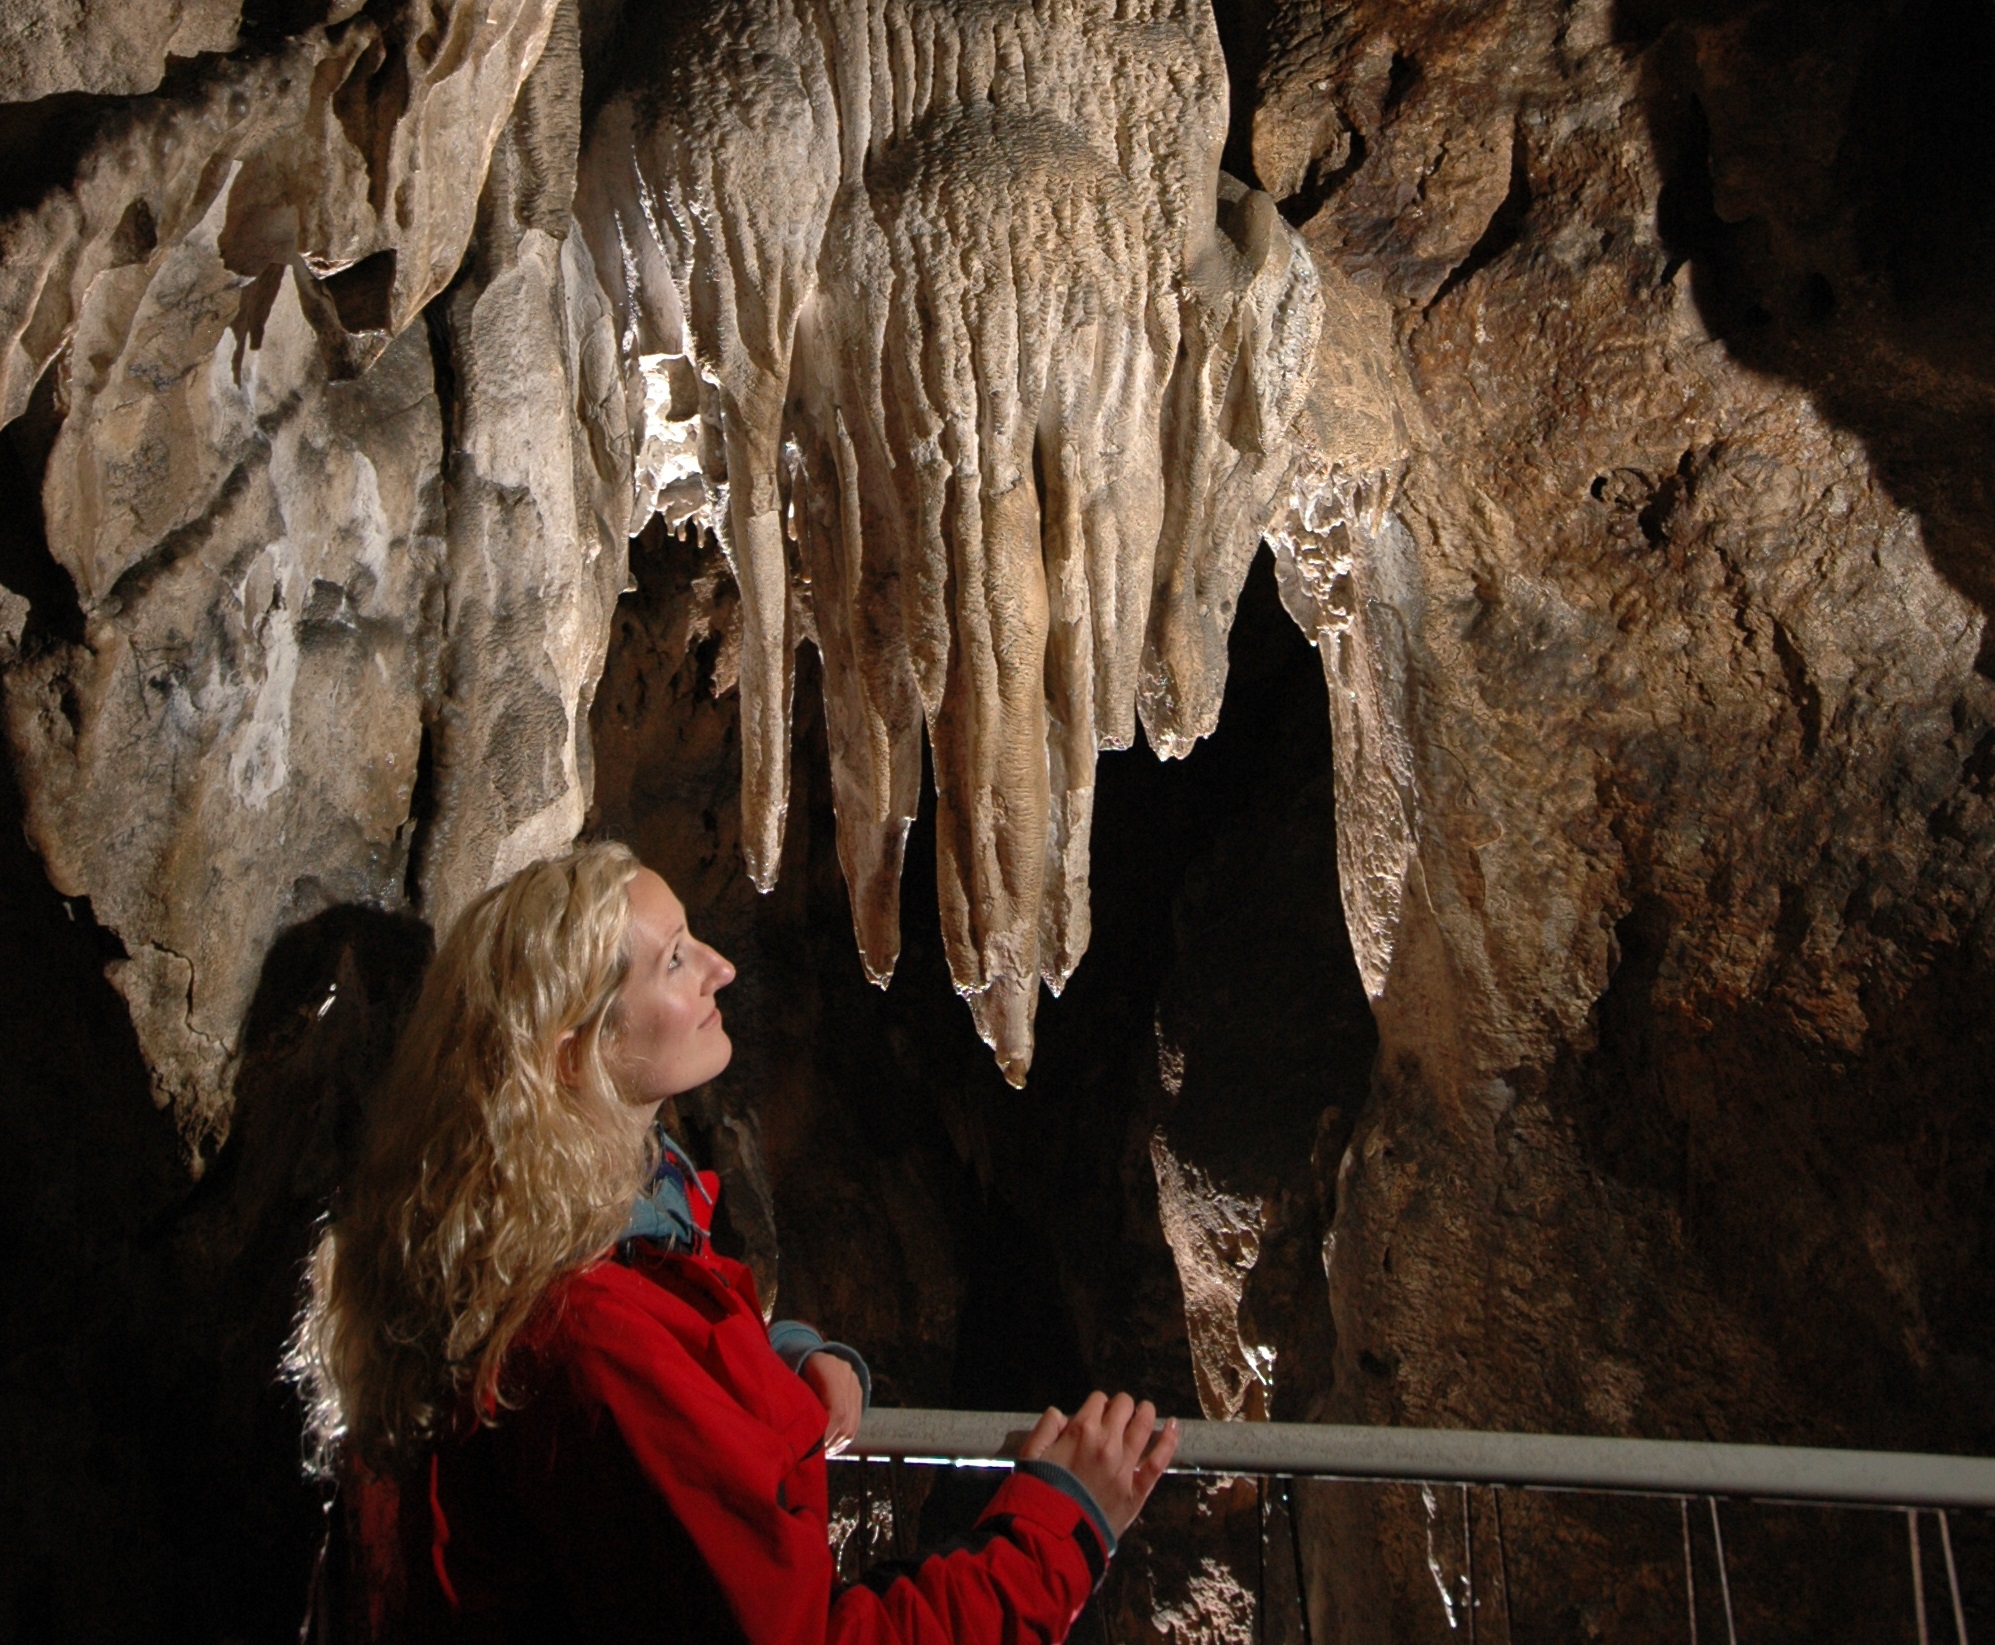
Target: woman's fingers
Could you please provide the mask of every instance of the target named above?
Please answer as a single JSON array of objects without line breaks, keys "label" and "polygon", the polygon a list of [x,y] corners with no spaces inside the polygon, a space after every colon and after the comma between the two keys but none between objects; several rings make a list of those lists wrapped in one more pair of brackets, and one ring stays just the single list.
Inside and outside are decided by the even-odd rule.
[{"label": "woman's fingers", "polygon": [[1182,1431],[1176,1418],[1170,1418],[1156,1431],[1155,1439],[1136,1467],[1135,1480],[1139,1503],[1146,1498],[1169,1466],[1177,1451]]},{"label": "woman's fingers", "polygon": [[1112,1399],[1097,1391],[1082,1404],[1072,1419],[1055,1426],[1057,1412],[1049,1411],[1030,1434],[1020,1454],[1027,1458],[1042,1456],[1068,1469],[1088,1491],[1118,1537],[1136,1517],[1177,1451],[1180,1430],[1174,1420],[1159,1428],[1154,1403],[1119,1394]]},{"label": "woman's fingers", "polygon": [[1068,1419],[1055,1407],[1049,1406],[1021,1444],[1019,1454],[1023,1460],[1034,1460],[1043,1455],[1068,1426]]},{"label": "woman's fingers", "polygon": [[863,1388],[852,1366],[839,1356],[819,1351],[806,1357],[800,1372],[828,1412],[823,1445],[827,1455],[838,1455],[856,1438],[864,1408]]},{"label": "woman's fingers", "polygon": [[1134,1406],[1120,1437],[1125,1459],[1133,1467],[1141,1457],[1156,1428],[1156,1411],[1153,1402],[1145,1400]]}]

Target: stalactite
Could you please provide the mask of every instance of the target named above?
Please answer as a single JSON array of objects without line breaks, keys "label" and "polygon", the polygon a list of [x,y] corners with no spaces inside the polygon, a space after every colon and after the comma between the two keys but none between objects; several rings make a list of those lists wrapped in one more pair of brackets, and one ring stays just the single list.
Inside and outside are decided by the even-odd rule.
[{"label": "stalactite", "polygon": [[928,737],[937,793],[939,901],[952,976],[1009,1080],[1024,1082],[1040,981],[1058,992],[1084,953],[1095,753],[1132,744],[1139,713],[1153,749],[1180,756],[1217,723],[1232,613],[1249,561],[1294,469],[1327,314],[1317,266],[1267,197],[1219,174],[1227,86],[1211,11],[1194,0],[947,8],[902,0],[766,1],[702,19],[632,52],[626,89],[608,99],[590,135],[578,208],[602,268],[620,270],[620,328],[639,447],[639,511],[690,477],[690,438],[666,431],[695,415],[707,507],[741,586],[744,851],[757,884],[773,883],[783,837],[794,647],[808,635],[822,652],[841,857],[867,972],[884,984],[899,953],[899,871]]}]

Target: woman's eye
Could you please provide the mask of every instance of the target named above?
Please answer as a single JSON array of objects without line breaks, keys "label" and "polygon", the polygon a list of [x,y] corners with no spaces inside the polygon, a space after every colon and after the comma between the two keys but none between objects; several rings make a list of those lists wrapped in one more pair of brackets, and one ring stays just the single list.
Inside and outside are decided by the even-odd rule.
[{"label": "woman's eye", "polygon": [[680,949],[675,946],[668,960],[668,970],[675,970],[681,967],[682,958]]}]

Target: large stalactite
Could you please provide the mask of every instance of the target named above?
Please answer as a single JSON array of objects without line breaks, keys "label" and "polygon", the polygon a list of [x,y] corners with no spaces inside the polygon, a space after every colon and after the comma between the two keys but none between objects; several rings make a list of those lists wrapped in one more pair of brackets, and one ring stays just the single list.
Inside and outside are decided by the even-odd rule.
[{"label": "large stalactite", "polygon": [[[793,652],[807,632],[821,650],[842,859],[867,972],[885,985],[899,953],[899,878],[928,736],[940,808],[938,877],[953,978],[1009,1080],[1025,1080],[1040,978],[1057,994],[1086,950],[1088,858],[1096,751],[1130,746],[1138,718],[1159,754],[1181,755],[1217,722],[1232,611],[1251,556],[1300,466],[1376,469],[1392,456],[1389,393],[1365,372],[1383,354],[1264,195],[1220,174],[1227,82],[1210,9],[1188,0],[1133,8],[1100,4],[950,9],[915,3],[735,6],[667,31],[633,20],[623,83],[596,118],[585,157],[580,211],[602,267],[619,271],[631,413],[643,445],[680,458],[639,472],[649,496],[698,472],[742,595],[743,840],[752,877],[773,883],[789,797]],[[1363,385],[1327,420],[1306,415],[1327,356],[1330,380]],[[697,417],[698,438],[666,431]]]}]

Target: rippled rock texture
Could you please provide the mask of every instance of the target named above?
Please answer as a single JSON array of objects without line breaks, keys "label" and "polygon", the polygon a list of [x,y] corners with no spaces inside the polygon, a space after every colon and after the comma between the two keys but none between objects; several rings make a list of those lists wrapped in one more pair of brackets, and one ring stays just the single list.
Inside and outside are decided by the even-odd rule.
[{"label": "rippled rock texture", "polygon": [[[1204,0],[954,9],[890,0],[815,6],[756,0],[661,30],[649,13],[626,16],[617,83],[595,120],[584,164],[582,212],[602,266],[621,268],[630,403],[643,447],[695,455],[639,470],[642,489],[682,484],[693,462],[741,595],[742,845],[757,885],[775,882],[788,800],[794,651],[807,633],[821,656],[841,856],[867,972],[885,984],[900,954],[899,892],[904,841],[917,807],[926,737],[937,795],[939,892],[952,978],[1013,1085],[1025,1082],[1041,980],[1057,995],[1086,951],[1095,753],[1130,746],[1140,714],[1151,747],[1179,756],[1216,724],[1234,605],[1253,551],[1302,464],[1363,474],[1389,453],[1393,431],[1376,349],[1267,196],[1220,175],[1227,86],[1218,33]],[[1307,405],[1317,375],[1360,385],[1358,393]]]},{"label": "rippled rock texture", "polygon": [[[1217,1415],[1988,1449],[1993,1443],[1995,662],[1991,662],[1995,143],[1982,111],[1995,25],[1959,0],[1391,0],[1000,4],[389,0],[156,4],[0,8],[0,631],[7,741],[5,1190],[7,1522],[27,1527],[3,1597],[22,1637],[278,1637],[294,1614],[314,1519],[270,1372],[311,1221],[324,1206],[433,928],[510,867],[592,828],[633,840],[739,963],[740,1065],[681,1115],[729,1178],[729,1236],[790,1306],[869,1346],[889,1398],[1016,1408],[1126,1382]],[[1495,1503],[1326,1486],[1295,1504],[1313,1640],[1446,1638],[1474,1529],[1481,1628],[1549,1639],[1684,1637],[1674,1510],[1509,1498],[1503,1582],[1491,1586]],[[1122,1639],[1245,1639],[1288,1511],[1224,1485],[1179,1490],[1120,1564],[1102,1613]],[[1742,1510],[1728,1535],[1743,1638],[1884,1637],[1905,1620],[1902,1528]],[[1971,1622],[1991,1624],[1983,1547],[1963,1520]],[[967,1505],[943,1485],[917,1511],[939,1532]],[[1278,1596],[1266,1637],[1301,1637]]]},{"label": "rippled rock texture", "polygon": [[[33,838],[59,890],[83,898],[127,951],[109,970],[130,1008],[153,1079],[197,1162],[226,1132],[242,1022],[277,933],[338,903],[394,910],[413,898],[445,913],[483,883],[494,853],[466,870],[439,844],[420,888],[409,859],[426,726],[441,725],[433,789],[438,834],[460,853],[480,831],[529,832],[528,854],[570,838],[583,808],[571,745],[622,576],[623,516],[583,544],[568,450],[590,427],[557,401],[538,431],[509,404],[524,365],[543,383],[583,375],[591,319],[561,299],[558,251],[537,251],[507,185],[547,118],[522,91],[531,71],[558,78],[551,3],[319,25],[272,51],[209,63],[185,92],[103,107],[70,181],[0,225],[0,405],[31,461],[39,460],[46,550],[68,581],[29,612],[7,691],[9,730]],[[530,608],[519,660],[485,665],[479,574],[521,575],[470,523],[485,469],[541,516],[533,534],[559,564],[547,596],[578,611],[580,635]],[[492,673],[529,734],[507,741],[520,773],[488,761],[490,794],[459,795],[460,721],[496,712],[478,700]],[[480,269],[441,350],[418,320],[470,251]],[[498,361],[473,306],[514,302]],[[543,290],[519,299],[485,263],[541,269]],[[553,827],[530,824],[565,789],[573,797]],[[545,648],[552,687],[520,683]],[[575,593],[607,557],[609,589]],[[437,394],[437,355],[445,359],[449,414]],[[499,155],[483,205],[474,187]]]}]

